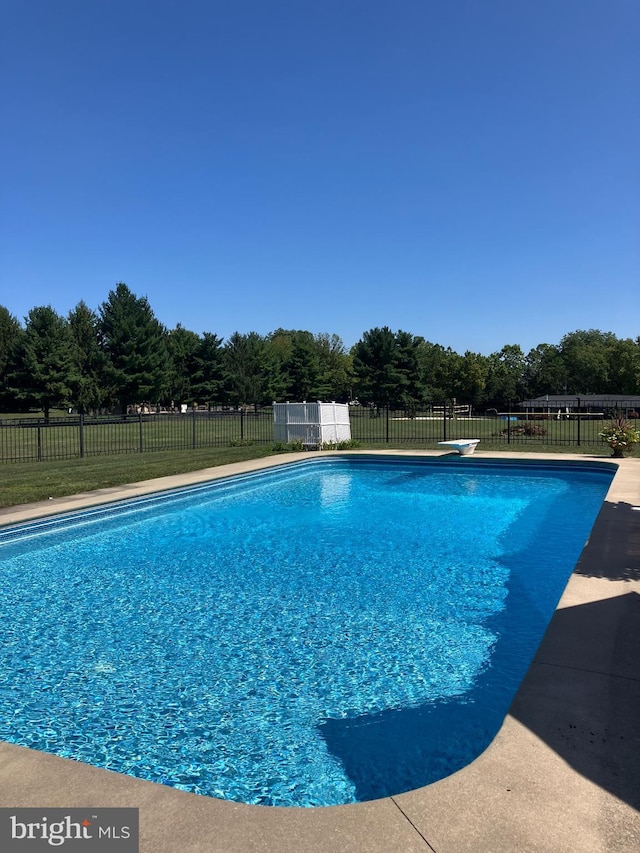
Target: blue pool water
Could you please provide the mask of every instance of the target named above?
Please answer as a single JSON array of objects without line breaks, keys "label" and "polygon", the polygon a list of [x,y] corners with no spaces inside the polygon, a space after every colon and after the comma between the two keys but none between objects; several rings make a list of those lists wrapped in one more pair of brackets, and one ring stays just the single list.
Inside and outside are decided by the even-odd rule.
[{"label": "blue pool water", "polygon": [[442,778],[475,758],[494,738],[579,555],[613,476],[608,466],[569,464],[517,465],[478,460],[361,457],[321,458],[261,473],[0,531],[0,739],[195,792],[248,803],[310,806],[347,803],[396,794]]}]

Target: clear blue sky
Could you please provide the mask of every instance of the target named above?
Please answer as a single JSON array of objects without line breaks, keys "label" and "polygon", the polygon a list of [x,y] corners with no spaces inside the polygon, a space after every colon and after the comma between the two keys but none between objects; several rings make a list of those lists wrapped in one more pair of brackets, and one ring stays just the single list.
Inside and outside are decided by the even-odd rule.
[{"label": "clear blue sky", "polygon": [[4,0],[0,10],[0,302],[21,320],[32,306],[49,304],[64,315],[82,299],[96,310],[119,280],[147,298],[161,323],[228,336],[234,331],[268,333],[279,326],[339,334],[349,347],[374,325],[402,329],[458,351],[491,352],[516,342],[526,351],[540,342],[556,343],[570,330],[596,328],[629,338],[640,334],[640,5],[634,0],[214,0]]}]

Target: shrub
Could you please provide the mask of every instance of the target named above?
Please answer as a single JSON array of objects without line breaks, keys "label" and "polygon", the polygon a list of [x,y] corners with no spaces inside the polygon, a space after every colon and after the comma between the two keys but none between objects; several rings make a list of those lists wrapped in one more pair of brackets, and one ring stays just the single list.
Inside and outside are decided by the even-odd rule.
[{"label": "shrub", "polygon": [[516,436],[539,437],[547,434],[547,430],[544,426],[528,422],[526,423],[520,423],[511,427],[510,429],[503,429],[494,435],[499,437]]},{"label": "shrub", "polygon": [[353,439],[345,440],[337,442],[325,442],[321,445],[323,450],[343,450],[356,448],[360,447],[360,441]]},{"label": "shrub", "polygon": [[291,440],[287,442],[281,441],[274,443],[273,448],[274,452],[298,452],[304,450],[303,442],[298,439],[296,440]]},{"label": "shrub", "polygon": [[546,427],[539,425],[527,423],[517,428],[522,429],[524,435],[539,436],[546,435],[547,431]]}]

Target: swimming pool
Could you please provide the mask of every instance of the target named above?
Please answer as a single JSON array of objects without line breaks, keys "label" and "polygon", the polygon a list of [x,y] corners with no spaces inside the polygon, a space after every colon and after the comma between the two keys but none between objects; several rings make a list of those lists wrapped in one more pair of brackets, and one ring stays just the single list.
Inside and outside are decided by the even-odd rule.
[{"label": "swimming pool", "polygon": [[0,613],[3,637],[0,685],[0,738],[200,793],[253,803],[309,806],[359,801],[401,792],[443,777],[471,761],[494,737],[581,550],[612,477],[611,467],[571,463],[517,466],[486,461],[360,457],[322,458],[262,473],[2,531]]}]

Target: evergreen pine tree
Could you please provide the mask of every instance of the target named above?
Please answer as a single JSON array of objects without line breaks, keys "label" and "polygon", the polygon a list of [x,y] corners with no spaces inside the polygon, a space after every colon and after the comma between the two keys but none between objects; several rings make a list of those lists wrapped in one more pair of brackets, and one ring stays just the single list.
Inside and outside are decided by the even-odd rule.
[{"label": "evergreen pine tree", "polygon": [[69,329],[72,341],[75,366],[73,386],[74,403],[80,413],[84,414],[100,407],[108,394],[104,372],[105,364],[105,357],[100,347],[98,329],[99,320],[97,314],[89,308],[83,300],[68,315]]},{"label": "evergreen pine tree", "polygon": [[38,407],[43,410],[45,418],[49,418],[50,408],[71,406],[73,398],[73,387],[77,379],[72,340],[67,321],[56,313],[50,305],[32,308],[26,319],[26,329],[17,344],[15,366],[8,378],[9,389],[23,405]]},{"label": "evergreen pine tree", "polygon": [[130,405],[144,402],[155,403],[167,392],[170,361],[166,343],[166,331],[155,317],[146,297],[137,298],[124,282],[119,282],[101,307],[99,329],[102,348],[107,358],[105,371],[114,399],[118,401],[122,411],[126,412]]},{"label": "evergreen pine tree", "polygon": [[15,368],[15,362],[19,341],[24,334],[24,330],[17,319],[4,306],[0,306],[0,408],[8,412],[15,407],[16,403],[15,395],[9,391],[8,376]]}]

